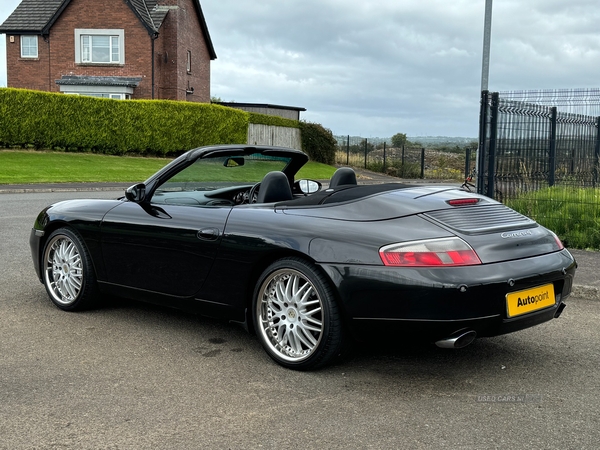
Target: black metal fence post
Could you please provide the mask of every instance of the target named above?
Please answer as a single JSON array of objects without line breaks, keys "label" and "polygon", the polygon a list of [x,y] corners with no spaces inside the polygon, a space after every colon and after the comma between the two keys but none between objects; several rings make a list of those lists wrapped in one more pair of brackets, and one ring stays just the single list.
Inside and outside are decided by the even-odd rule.
[{"label": "black metal fence post", "polygon": [[465,151],[465,172],[464,170],[465,175],[465,179],[466,181],[469,176],[470,172],[470,168],[471,162],[470,164],[471,156],[471,150],[470,148],[466,148]]},{"label": "black metal fence post", "polygon": [[422,148],[421,151],[421,169],[420,178],[423,179],[424,179],[425,160],[425,148]]},{"label": "black metal fence post", "polygon": [[405,168],[405,144],[402,144],[401,163],[401,177],[404,178]]},{"label": "black metal fence post", "polygon": [[383,165],[382,172],[385,173],[386,171],[386,143],[384,140],[383,145]]},{"label": "black metal fence post", "polygon": [[499,96],[497,92],[492,94],[492,101],[490,113],[490,137],[488,161],[487,176],[487,184],[486,195],[491,198],[494,198],[495,190],[494,182],[495,180],[495,160],[497,144],[498,114]]},{"label": "black metal fence post", "polygon": [[593,179],[592,184],[594,188],[597,186],[598,180],[598,170],[600,155],[600,117],[596,117],[596,124],[597,132],[595,146],[595,152],[593,172]]},{"label": "black metal fence post", "polygon": [[367,169],[367,161],[368,145],[368,141],[365,137],[364,144],[364,168]]},{"label": "black metal fence post", "polygon": [[481,194],[485,194],[484,189],[484,171],[486,155],[487,125],[488,115],[489,90],[484,90],[481,94],[479,134],[478,161],[477,162],[477,179],[476,183],[477,189],[477,193]]},{"label": "black metal fence post", "polygon": [[346,164],[348,167],[349,163],[350,145],[350,137],[348,134],[347,139],[347,160]]},{"label": "black metal fence post", "polygon": [[549,187],[554,186],[555,182],[556,164],[556,141],[557,119],[557,108],[552,106],[551,111],[551,120],[550,135],[549,162],[549,168],[548,183]]}]

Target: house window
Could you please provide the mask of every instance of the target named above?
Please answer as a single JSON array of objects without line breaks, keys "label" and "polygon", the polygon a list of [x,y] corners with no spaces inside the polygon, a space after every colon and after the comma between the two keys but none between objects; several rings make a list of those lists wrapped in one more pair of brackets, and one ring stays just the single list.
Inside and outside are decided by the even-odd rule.
[{"label": "house window", "polygon": [[75,29],[75,55],[76,63],[91,64],[124,64],[125,59],[124,50],[124,30],[94,29]]},{"label": "house window", "polygon": [[121,100],[129,99],[131,98],[130,94],[125,94],[103,93],[82,93],[80,94],[76,94],[78,95],[95,97],[104,98],[108,98],[112,99]]},{"label": "house window", "polygon": [[119,100],[127,100],[131,99],[131,94],[127,93],[117,93],[95,92],[89,92],[85,89],[81,92],[77,92],[75,87],[72,86],[70,87],[74,90],[66,91],[62,89],[60,90],[67,95],[87,96],[92,97],[103,98],[107,98]]},{"label": "house window", "polygon": [[82,45],[82,62],[107,63],[119,63],[120,59],[119,44],[119,36],[86,35],[81,35]]},{"label": "house window", "polygon": [[21,35],[21,58],[38,58],[38,35]]},{"label": "house window", "polygon": [[188,50],[187,53],[187,60],[186,65],[187,73],[191,73],[192,66],[191,65],[191,51]]}]

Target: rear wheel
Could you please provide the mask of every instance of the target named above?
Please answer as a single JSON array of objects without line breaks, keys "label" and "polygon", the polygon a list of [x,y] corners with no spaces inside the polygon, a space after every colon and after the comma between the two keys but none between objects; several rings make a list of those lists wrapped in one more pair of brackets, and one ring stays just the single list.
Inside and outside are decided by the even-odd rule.
[{"label": "rear wheel", "polygon": [[56,306],[66,311],[74,311],[86,309],[92,306],[97,298],[96,280],[90,257],[81,238],[72,230],[68,228],[61,228],[54,231],[49,237],[44,248],[42,259],[43,281],[50,298]]},{"label": "rear wheel", "polygon": [[343,337],[342,322],[337,304],[328,280],[311,264],[299,258],[285,258],[275,262],[264,271],[256,286],[253,305],[255,327],[261,343],[271,358],[284,367],[299,370],[313,369],[328,364],[342,352]]}]

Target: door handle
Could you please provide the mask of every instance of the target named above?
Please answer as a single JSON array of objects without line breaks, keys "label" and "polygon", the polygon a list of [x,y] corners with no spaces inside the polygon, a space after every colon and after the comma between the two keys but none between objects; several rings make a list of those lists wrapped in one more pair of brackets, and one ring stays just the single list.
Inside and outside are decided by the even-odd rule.
[{"label": "door handle", "polygon": [[197,233],[197,238],[203,240],[216,240],[220,237],[221,233],[219,229],[215,228],[206,228],[199,230]]}]

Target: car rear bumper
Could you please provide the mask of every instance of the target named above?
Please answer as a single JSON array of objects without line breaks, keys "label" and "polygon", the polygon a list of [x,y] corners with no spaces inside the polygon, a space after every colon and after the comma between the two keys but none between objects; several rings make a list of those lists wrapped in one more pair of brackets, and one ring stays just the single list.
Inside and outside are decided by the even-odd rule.
[{"label": "car rear bumper", "polygon": [[[571,292],[576,263],[571,254],[566,250],[521,260],[475,266],[435,269],[417,268],[393,268],[381,266],[343,265],[321,265],[339,291],[341,305],[348,323],[355,337],[364,339],[371,335],[388,334],[409,334],[424,339],[440,339],[460,329],[472,329],[480,336],[492,336],[524,329],[552,319],[560,305]],[[555,296],[554,303],[544,308],[514,317],[508,317],[506,294],[552,283]]]},{"label": "car rear bumper", "polygon": [[426,320],[378,319],[353,319],[351,327],[353,332],[360,340],[381,339],[381,337],[393,338],[400,336],[408,336],[420,340],[436,341],[455,334],[460,331],[475,331],[477,337],[489,337],[518,331],[552,320],[557,313],[560,303],[553,306],[513,319],[505,319],[499,315],[497,316],[483,317],[461,320],[440,320],[436,321]]}]

